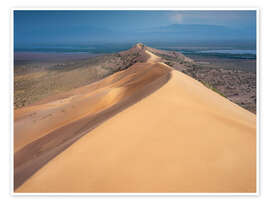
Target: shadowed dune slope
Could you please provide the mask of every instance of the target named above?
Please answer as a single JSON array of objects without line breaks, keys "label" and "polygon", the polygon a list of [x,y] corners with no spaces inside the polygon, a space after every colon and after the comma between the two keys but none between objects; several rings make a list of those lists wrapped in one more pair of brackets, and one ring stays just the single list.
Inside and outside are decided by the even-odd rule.
[{"label": "shadowed dune slope", "polygon": [[167,82],[170,77],[171,68],[159,63],[154,65],[150,60],[145,63],[137,63],[125,70],[114,74],[98,82],[92,84],[52,98],[52,101],[35,105],[20,109],[15,111],[14,130],[14,183],[15,189],[47,162],[82,136],[94,128],[102,122],[127,107],[133,104],[162,86]]},{"label": "shadowed dune slope", "polygon": [[[101,81],[74,92],[67,98],[27,109],[23,109],[15,115],[15,168],[16,166],[16,154],[18,154],[18,170],[23,158],[27,159],[33,147],[30,143],[43,139],[50,132],[63,126],[70,132],[74,127],[68,129],[68,124],[91,115],[95,115],[112,107],[116,104],[133,103],[127,108],[123,109],[100,125],[90,131],[86,123],[88,131],[83,131],[85,135],[63,151],[52,159],[29,178],[19,188],[15,192],[256,192],[256,116],[207,88],[199,82],[180,72],[174,71],[168,66],[161,63],[150,52],[145,51],[149,58],[146,63],[137,63],[126,70],[115,74]],[[53,153],[57,141],[45,142],[40,141],[42,148]],[[81,133],[77,131],[72,133],[72,139]],[[26,128],[32,123],[30,131],[20,130]],[[47,114],[51,114],[51,119],[45,120]],[[34,125],[34,120],[44,118]],[[52,137],[60,136],[61,131]],[[45,148],[52,142],[52,146]]]}]

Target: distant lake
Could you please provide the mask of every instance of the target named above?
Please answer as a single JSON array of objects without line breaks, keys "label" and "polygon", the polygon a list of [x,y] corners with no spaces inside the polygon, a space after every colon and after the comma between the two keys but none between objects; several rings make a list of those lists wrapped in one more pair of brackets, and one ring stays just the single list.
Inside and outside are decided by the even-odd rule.
[{"label": "distant lake", "polygon": [[256,50],[247,50],[236,49],[232,50],[208,50],[198,51],[196,52],[203,53],[210,53],[225,54],[238,54],[236,55],[241,54],[252,54],[256,55]]},{"label": "distant lake", "polygon": [[[50,60],[48,61],[67,59],[71,60],[76,59],[83,59],[92,56],[101,54],[116,53],[130,48],[135,44],[129,43],[115,43],[117,44],[78,45],[40,45],[25,47],[18,48],[14,47],[14,54],[15,60],[38,60],[43,61]],[[256,59],[256,50],[252,47],[247,48],[237,47],[232,45],[229,47],[221,46],[219,47],[211,45],[205,46],[193,46],[181,47],[179,44],[178,47],[160,46],[151,45],[151,47],[161,49],[173,51],[178,51],[188,56],[196,55],[209,57],[217,57],[239,59]]]},{"label": "distant lake", "polygon": [[178,50],[182,53],[188,56],[197,55],[202,56],[206,56],[206,57],[210,56],[215,57],[229,58],[238,59],[256,59],[256,50],[254,49],[202,49],[200,48],[196,49],[192,48],[194,49],[186,49]]}]

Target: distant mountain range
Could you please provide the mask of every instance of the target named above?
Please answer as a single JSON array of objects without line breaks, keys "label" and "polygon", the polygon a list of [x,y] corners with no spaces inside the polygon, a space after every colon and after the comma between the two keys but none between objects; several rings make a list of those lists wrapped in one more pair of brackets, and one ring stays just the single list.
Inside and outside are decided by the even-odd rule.
[{"label": "distant mountain range", "polygon": [[147,29],[145,30],[141,30],[139,36],[145,36],[146,34],[153,39],[157,38],[164,39],[171,41],[196,40],[204,40],[208,41],[215,40],[234,40],[239,39],[244,40],[256,40],[256,28],[247,27],[243,28],[231,28],[223,26],[215,25],[190,24],[174,24],[172,25],[166,26]]},{"label": "distant mountain range", "polygon": [[[209,42],[217,40],[221,41],[232,40],[236,40],[256,41],[256,27],[252,27],[232,28],[219,25],[195,24],[174,24],[167,26],[137,29],[126,29],[124,28],[120,30],[89,26],[85,27],[76,26],[71,31],[69,27],[68,31],[63,27],[57,28],[52,32],[57,36],[54,42],[46,42],[46,37],[37,35],[30,38],[26,31],[24,36],[16,36],[16,29],[15,32],[15,46],[19,47],[23,37],[24,42],[28,41],[27,47],[29,44],[42,43],[87,43],[85,42],[96,43],[132,42],[137,42],[141,41],[146,42],[182,42],[207,41]],[[31,33],[35,35],[35,31]],[[76,41],[73,39],[80,39]]]}]

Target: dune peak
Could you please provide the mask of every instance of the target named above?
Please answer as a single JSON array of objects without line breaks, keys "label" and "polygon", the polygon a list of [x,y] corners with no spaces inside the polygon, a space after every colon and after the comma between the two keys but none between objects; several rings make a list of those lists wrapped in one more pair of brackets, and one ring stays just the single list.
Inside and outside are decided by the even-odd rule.
[{"label": "dune peak", "polygon": [[142,49],[146,46],[142,43],[138,43],[134,46],[141,49]]}]

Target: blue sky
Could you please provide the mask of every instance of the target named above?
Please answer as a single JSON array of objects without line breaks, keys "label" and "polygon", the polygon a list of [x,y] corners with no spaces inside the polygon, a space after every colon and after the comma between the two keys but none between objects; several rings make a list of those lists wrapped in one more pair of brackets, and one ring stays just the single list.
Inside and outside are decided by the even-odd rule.
[{"label": "blue sky", "polygon": [[[14,31],[15,45],[22,45],[39,43],[63,43],[68,44],[77,43],[114,42],[144,40],[160,40],[191,40],[190,36],[207,40],[227,38],[235,39],[239,38],[248,39],[254,38],[254,33],[256,33],[256,11],[116,11],[79,11],[14,11]],[[198,36],[192,29],[182,26],[186,24],[195,26],[200,25],[207,25],[204,29],[210,32],[209,36],[203,32]],[[166,29],[173,24],[177,24],[177,27]],[[185,29],[185,35],[181,35],[181,29]],[[217,30],[215,26],[221,26]]]}]

